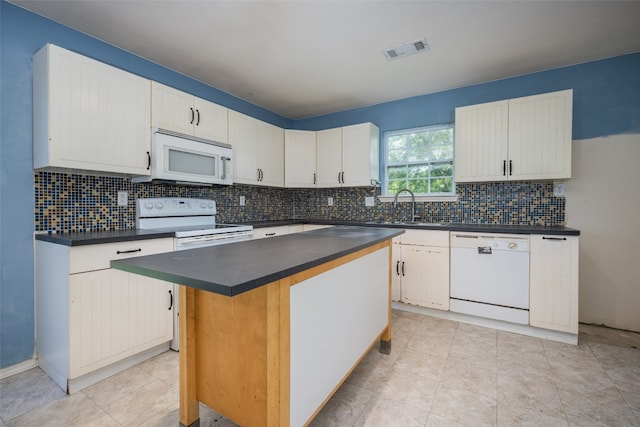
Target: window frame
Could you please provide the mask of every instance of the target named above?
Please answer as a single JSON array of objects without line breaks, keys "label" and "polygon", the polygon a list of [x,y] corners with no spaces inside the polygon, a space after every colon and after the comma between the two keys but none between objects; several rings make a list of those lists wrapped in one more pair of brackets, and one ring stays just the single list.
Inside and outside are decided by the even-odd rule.
[{"label": "window frame", "polygon": [[[423,165],[431,166],[450,162],[452,169],[452,192],[439,192],[415,193],[416,198],[426,199],[431,198],[446,198],[456,196],[455,167],[455,128],[454,123],[444,124],[423,126],[384,132],[383,137],[382,181],[381,198],[393,198],[396,193],[389,193],[389,166],[389,137],[429,131],[436,131],[446,129],[451,129],[452,135],[452,156],[450,160],[432,162],[428,161],[419,161],[394,164],[395,165]],[[401,197],[406,194],[402,193]],[[429,176],[429,180],[433,179]]]}]

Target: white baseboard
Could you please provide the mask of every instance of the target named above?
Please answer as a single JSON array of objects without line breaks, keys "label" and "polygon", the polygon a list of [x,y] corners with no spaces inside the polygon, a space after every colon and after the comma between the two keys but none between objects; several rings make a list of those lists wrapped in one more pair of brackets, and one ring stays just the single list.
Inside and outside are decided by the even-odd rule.
[{"label": "white baseboard", "polygon": [[1,380],[26,371],[38,366],[38,361],[35,355],[32,359],[7,367],[0,369],[0,380]]},{"label": "white baseboard", "polygon": [[405,311],[471,324],[508,332],[561,342],[574,345],[578,345],[578,335],[563,332],[559,332],[530,326],[475,316],[471,315],[416,306],[398,302],[392,302],[392,308]]}]

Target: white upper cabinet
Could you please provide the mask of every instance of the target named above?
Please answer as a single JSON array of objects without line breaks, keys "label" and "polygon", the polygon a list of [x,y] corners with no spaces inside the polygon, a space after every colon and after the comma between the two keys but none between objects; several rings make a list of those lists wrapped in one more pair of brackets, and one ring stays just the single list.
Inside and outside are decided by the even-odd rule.
[{"label": "white upper cabinet", "polygon": [[151,82],[151,118],[152,126],[223,143],[227,143],[228,139],[227,125],[228,115],[228,109],[216,104],[157,82]]},{"label": "white upper cabinet", "polygon": [[505,171],[508,152],[508,100],[477,105],[455,108],[455,182],[486,181],[498,181],[506,179]]},{"label": "white upper cabinet", "polygon": [[342,165],[343,169],[342,182],[343,186],[371,186],[371,180],[379,180],[379,128],[371,123],[360,124],[342,127]]},{"label": "white upper cabinet", "polygon": [[342,185],[341,179],[342,167],[342,128],[334,128],[316,132],[316,159],[317,187],[338,187]]},{"label": "white upper cabinet", "polygon": [[456,108],[455,139],[455,177],[457,182],[552,179],[565,179],[571,177],[572,107],[573,90],[566,90],[557,92]]},{"label": "white upper cabinet", "polygon": [[280,187],[284,186],[284,130],[278,127],[237,112],[229,110],[229,141],[234,151],[234,183],[248,184]]},{"label": "white upper cabinet", "polygon": [[292,188],[311,188],[316,186],[316,131],[294,130],[287,129],[285,132],[285,187]]},{"label": "white upper cabinet", "polygon": [[338,128],[318,131],[316,137],[316,159],[317,187],[364,186],[370,186],[372,180],[379,180],[379,128],[370,122]]},{"label": "white upper cabinet", "polygon": [[149,175],[148,162],[151,134],[150,111],[150,81],[135,75],[53,45],[47,44],[33,56],[33,112],[34,168],[65,168],[139,175]]},{"label": "white upper cabinet", "polygon": [[512,164],[509,178],[520,180],[547,179],[562,179],[571,177],[572,112],[573,90],[567,90],[558,92],[509,100],[509,160]]}]

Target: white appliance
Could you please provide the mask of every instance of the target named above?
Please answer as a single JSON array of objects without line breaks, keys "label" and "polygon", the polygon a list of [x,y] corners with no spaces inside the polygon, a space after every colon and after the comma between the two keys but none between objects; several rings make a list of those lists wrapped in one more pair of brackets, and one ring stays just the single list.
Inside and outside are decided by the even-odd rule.
[{"label": "white appliance", "polygon": [[450,311],[522,324],[529,324],[529,237],[524,235],[513,235],[478,233],[451,233]]},{"label": "white appliance", "polygon": [[[238,242],[249,240],[253,239],[253,227],[249,225],[216,224],[215,216],[217,212],[215,200],[184,198],[141,198],[136,201],[136,228],[147,230],[170,231],[175,233],[174,248],[177,251]],[[174,284],[173,294],[175,307],[174,314],[174,337],[171,343],[171,349],[179,350],[178,291],[178,284]]]},{"label": "white appliance", "polygon": [[152,132],[151,150],[148,154],[148,162],[149,176],[139,176],[132,178],[132,182],[167,182],[191,185],[205,185],[220,184],[229,185],[233,184],[232,161],[232,149],[230,145],[161,129],[155,127]]}]

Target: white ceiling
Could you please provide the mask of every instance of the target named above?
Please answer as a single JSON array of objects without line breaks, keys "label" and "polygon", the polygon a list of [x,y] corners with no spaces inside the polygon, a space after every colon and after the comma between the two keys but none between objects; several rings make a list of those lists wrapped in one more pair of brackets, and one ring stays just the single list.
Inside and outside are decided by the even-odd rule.
[{"label": "white ceiling", "polygon": [[[170,0],[166,1],[60,0],[10,0],[15,4],[194,78],[291,119],[303,118],[395,100],[640,51],[640,1],[337,1],[218,1]],[[425,37],[431,49],[426,52],[389,62],[381,51]]]}]

